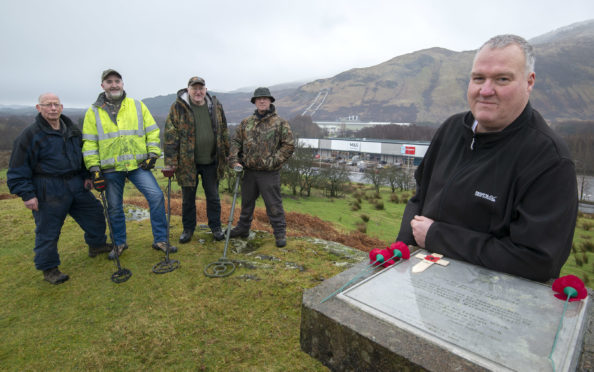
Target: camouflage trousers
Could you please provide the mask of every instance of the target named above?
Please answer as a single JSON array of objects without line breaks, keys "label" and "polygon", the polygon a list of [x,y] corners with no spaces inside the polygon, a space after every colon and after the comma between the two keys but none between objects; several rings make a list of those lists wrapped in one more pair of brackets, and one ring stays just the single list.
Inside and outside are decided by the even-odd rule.
[{"label": "camouflage trousers", "polygon": [[274,232],[275,237],[284,237],[286,230],[286,224],[280,189],[280,175],[279,171],[257,171],[246,169],[241,184],[241,195],[242,199],[241,212],[237,227],[242,230],[249,230],[253,219],[253,215],[257,198],[261,195],[264,201],[266,208],[266,212]]}]

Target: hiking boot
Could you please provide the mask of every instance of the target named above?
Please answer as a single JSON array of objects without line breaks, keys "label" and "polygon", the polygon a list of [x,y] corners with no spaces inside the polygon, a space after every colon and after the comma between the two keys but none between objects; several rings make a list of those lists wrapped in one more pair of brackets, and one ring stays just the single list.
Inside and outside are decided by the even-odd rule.
[{"label": "hiking boot", "polygon": [[179,242],[183,244],[188,242],[191,240],[193,233],[193,231],[187,230],[184,229],[182,233],[179,238]]},{"label": "hiking boot", "polygon": [[230,232],[230,236],[231,238],[242,237],[240,238],[245,238],[249,237],[249,233],[250,233],[249,229],[247,230],[238,227],[234,227]]},{"label": "hiking boot", "polygon": [[69,276],[59,271],[58,266],[53,268],[43,271],[44,279],[50,283],[55,285],[60,284],[68,280]]},{"label": "hiking boot", "polygon": [[115,246],[110,252],[108,256],[108,259],[113,260],[117,257],[121,256],[122,252],[128,248],[127,244],[120,244],[122,245]]},{"label": "hiking boot", "polygon": [[[167,251],[167,242],[157,242],[159,243],[155,243],[151,246],[156,250],[159,250],[164,252],[165,254]],[[169,253],[176,253],[178,250],[179,249],[175,246],[173,246],[169,245]]]},{"label": "hiking boot", "polygon": [[102,245],[97,246],[91,245],[89,245],[89,257],[95,257],[100,254],[110,252],[113,248],[113,244],[109,243],[105,243]]},{"label": "hiking boot", "polygon": [[284,235],[282,236],[275,237],[276,241],[276,247],[282,247],[286,246],[287,242],[286,243],[286,238]]},{"label": "hiking boot", "polygon": [[220,241],[224,239],[225,239],[225,235],[222,230],[223,229],[219,228],[212,231],[213,237],[215,241]]}]

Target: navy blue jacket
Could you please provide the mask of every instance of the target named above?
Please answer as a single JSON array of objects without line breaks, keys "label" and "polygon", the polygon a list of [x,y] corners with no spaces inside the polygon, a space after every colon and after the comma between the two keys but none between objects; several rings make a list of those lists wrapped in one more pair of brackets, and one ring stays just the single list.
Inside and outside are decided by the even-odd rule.
[{"label": "navy blue jacket", "polygon": [[440,127],[416,173],[417,191],[406,206],[398,239],[408,244],[416,244],[410,225],[414,215],[423,215],[435,221],[428,230],[425,242],[426,249],[449,257],[535,280],[542,281],[557,277],[570,252],[576,222],[578,202],[575,169],[567,147],[550,128],[540,114],[528,104],[519,117],[502,131],[495,133],[474,133],[472,129],[474,118],[470,112],[454,115]]},{"label": "navy blue jacket", "polygon": [[[60,119],[65,126],[65,131],[55,131],[39,113],[34,123],[29,126],[15,139],[9,165],[9,169],[7,173],[7,184],[11,193],[20,196],[24,202],[36,197],[42,201],[45,190],[39,190],[40,184],[37,179],[46,177],[61,178],[81,177],[89,175],[83,164],[82,149],[82,133],[67,116],[61,115]],[[53,195],[60,190],[51,190]]]}]

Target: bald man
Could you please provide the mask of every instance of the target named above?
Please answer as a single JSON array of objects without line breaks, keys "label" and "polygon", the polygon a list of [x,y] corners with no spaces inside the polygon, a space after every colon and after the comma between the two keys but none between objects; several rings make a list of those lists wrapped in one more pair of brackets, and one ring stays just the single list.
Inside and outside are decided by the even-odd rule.
[{"label": "bald man", "polygon": [[82,153],[82,133],[69,118],[62,114],[63,106],[55,93],[45,93],[40,96],[36,108],[39,112],[34,123],[24,129],[14,143],[7,174],[7,183],[11,193],[21,197],[25,207],[32,211],[36,225],[35,236],[34,261],[37,269],[43,272],[44,279],[52,284],[59,284],[68,280],[69,276],[58,269],[60,262],[57,245],[63,223],[69,213],[85,232],[84,238],[89,247],[89,256],[93,257],[111,251],[111,246],[106,244],[105,223],[101,205],[90,190],[92,184],[88,173],[84,167]]}]

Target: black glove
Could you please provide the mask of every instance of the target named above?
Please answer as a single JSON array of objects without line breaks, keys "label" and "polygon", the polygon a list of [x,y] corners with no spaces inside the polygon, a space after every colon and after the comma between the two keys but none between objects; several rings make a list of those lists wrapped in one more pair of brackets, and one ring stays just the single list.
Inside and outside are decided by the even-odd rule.
[{"label": "black glove", "polygon": [[106,181],[101,171],[100,170],[96,170],[96,171],[91,172],[92,177],[93,187],[97,190],[101,192],[106,189]]},{"label": "black glove", "polygon": [[149,158],[145,160],[140,164],[140,168],[144,169],[145,170],[149,170],[153,168],[154,168],[157,158],[155,157],[149,157]]}]

